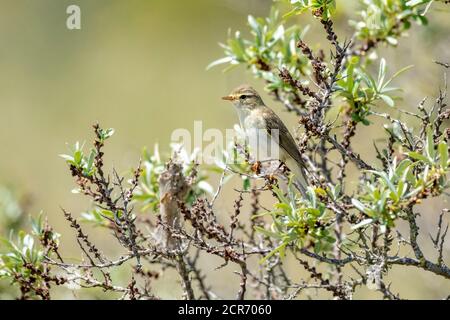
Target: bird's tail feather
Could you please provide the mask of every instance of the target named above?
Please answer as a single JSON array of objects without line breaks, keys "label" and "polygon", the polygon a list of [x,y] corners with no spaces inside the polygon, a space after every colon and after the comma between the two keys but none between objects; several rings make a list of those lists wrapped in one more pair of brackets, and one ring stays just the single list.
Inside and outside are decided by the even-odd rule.
[{"label": "bird's tail feather", "polygon": [[303,197],[307,197],[307,188],[308,184],[306,176],[303,168],[293,159],[289,159],[287,165],[291,171],[294,176],[293,179],[293,183],[296,188],[301,193]]}]

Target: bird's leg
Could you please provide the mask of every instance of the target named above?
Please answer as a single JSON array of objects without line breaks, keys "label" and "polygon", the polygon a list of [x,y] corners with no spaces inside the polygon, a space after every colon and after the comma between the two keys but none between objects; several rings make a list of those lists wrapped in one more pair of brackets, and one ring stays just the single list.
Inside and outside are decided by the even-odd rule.
[{"label": "bird's leg", "polygon": [[290,170],[283,161],[279,160],[279,164],[277,170],[281,170],[282,173],[285,174],[290,172]]}]

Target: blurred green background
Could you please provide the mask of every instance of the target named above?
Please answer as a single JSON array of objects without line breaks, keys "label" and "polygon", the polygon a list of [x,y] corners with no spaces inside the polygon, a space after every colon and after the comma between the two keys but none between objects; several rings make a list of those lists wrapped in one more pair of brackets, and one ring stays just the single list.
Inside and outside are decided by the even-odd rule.
[{"label": "blurred green background", "polygon": [[[266,16],[272,2],[268,0],[202,0],[180,1],[154,0],[87,0],[83,1],[49,0],[1,0],[0,31],[0,142],[2,149],[0,160],[0,185],[5,186],[22,202],[24,216],[44,211],[50,222],[62,235],[62,249],[77,255],[73,236],[60,212],[60,205],[76,213],[87,209],[90,202],[70,192],[74,185],[65,163],[57,154],[66,153],[66,144],[85,139],[88,143],[92,140],[91,125],[97,119],[103,126],[116,128],[116,133],[106,149],[107,165],[125,171],[137,163],[143,146],[151,147],[157,142],[166,153],[172,131],[177,128],[192,129],[194,120],[203,120],[203,127],[225,130],[237,122],[234,111],[219,98],[241,83],[250,83],[262,91],[262,82],[256,82],[241,68],[223,74],[220,69],[204,70],[210,62],[223,55],[217,43],[226,40],[228,28],[246,30],[247,15]],[[450,61],[449,11],[431,9],[429,27],[413,27],[408,38],[402,38],[398,49],[380,49],[380,56],[386,57],[391,74],[402,67],[412,64],[416,67],[395,81],[405,89],[399,106],[404,109],[414,109],[423,97],[428,96],[432,101],[443,81],[443,71],[431,60]],[[450,292],[449,282],[410,268],[407,272],[393,272],[391,276],[395,283],[392,288],[408,298],[439,298]],[[424,203],[422,227],[424,245],[431,249],[427,233],[433,230],[440,209],[448,206],[448,198]],[[338,1],[337,32],[341,39],[349,38],[352,32],[347,23],[349,17],[356,18],[357,1]],[[320,24],[301,15],[298,20],[302,25],[311,24],[306,39],[314,49],[325,39]],[[80,5],[82,14],[82,30],[66,29],[66,7],[71,4]],[[355,141],[355,149],[370,159],[374,158],[372,144],[363,139]],[[378,138],[384,136],[381,125],[361,128],[364,137]],[[296,120],[265,96],[267,102],[293,128]],[[228,191],[219,199],[225,213],[232,204],[233,191]],[[114,254],[116,249],[108,247],[108,239],[97,235],[105,251]],[[174,296],[164,284],[158,284],[164,298]],[[363,289],[358,298],[378,297]],[[217,286],[225,286],[229,278],[235,276],[231,275],[218,280]],[[10,297],[3,287],[0,297]],[[64,298],[74,298],[70,295],[60,294]],[[7,233],[0,224],[0,232]]]}]

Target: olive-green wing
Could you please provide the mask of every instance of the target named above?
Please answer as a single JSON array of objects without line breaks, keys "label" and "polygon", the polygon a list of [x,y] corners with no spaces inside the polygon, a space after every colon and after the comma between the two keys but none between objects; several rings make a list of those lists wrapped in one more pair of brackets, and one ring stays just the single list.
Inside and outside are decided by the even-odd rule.
[{"label": "olive-green wing", "polygon": [[284,124],[281,120],[271,109],[267,108],[264,113],[264,117],[266,122],[266,128],[270,136],[271,134],[271,130],[278,130],[279,136],[278,138],[280,147],[284,149],[300,166],[304,167],[303,162],[295,141],[290,133]]}]

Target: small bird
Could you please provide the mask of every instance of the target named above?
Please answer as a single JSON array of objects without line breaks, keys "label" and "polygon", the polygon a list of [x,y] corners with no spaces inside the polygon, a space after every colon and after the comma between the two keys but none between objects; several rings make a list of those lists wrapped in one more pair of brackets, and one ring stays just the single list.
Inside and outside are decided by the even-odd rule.
[{"label": "small bird", "polygon": [[[228,96],[222,97],[223,100],[232,101],[237,111],[241,126],[244,130],[247,139],[250,144],[251,150],[257,161],[272,160],[278,160],[285,164],[294,175],[294,184],[304,197],[306,197],[306,192],[307,180],[305,174],[306,167],[301,157],[301,155],[292,136],[282,121],[273,110],[266,106],[257,91],[248,85],[241,85],[232,91]],[[267,157],[276,154],[278,159]],[[268,150],[275,146],[277,150]],[[261,157],[261,154],[266,155]]]}]

